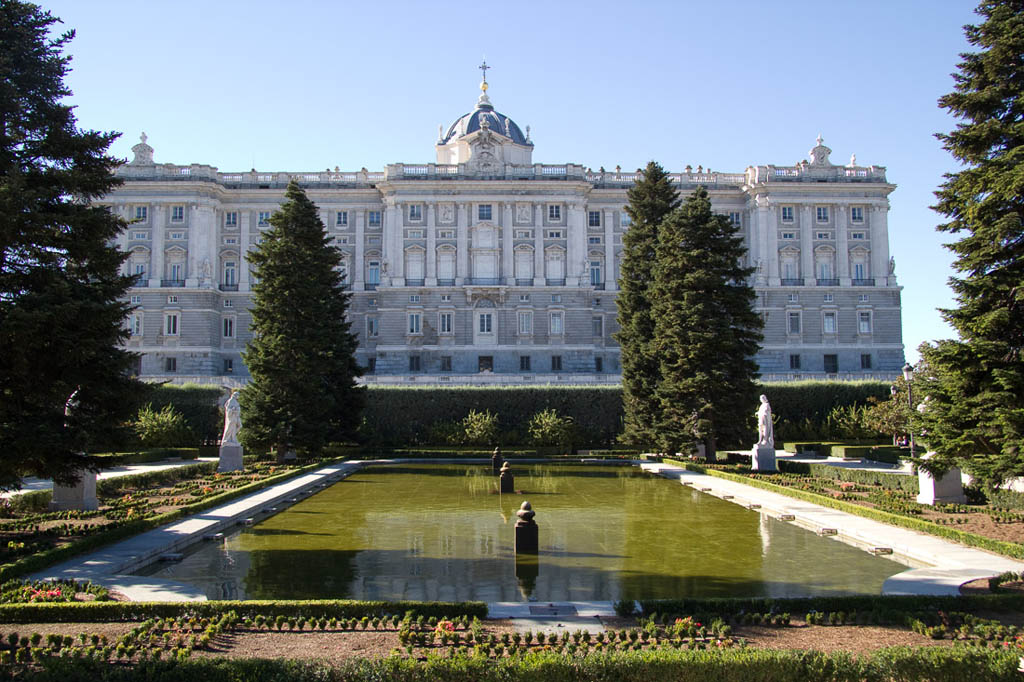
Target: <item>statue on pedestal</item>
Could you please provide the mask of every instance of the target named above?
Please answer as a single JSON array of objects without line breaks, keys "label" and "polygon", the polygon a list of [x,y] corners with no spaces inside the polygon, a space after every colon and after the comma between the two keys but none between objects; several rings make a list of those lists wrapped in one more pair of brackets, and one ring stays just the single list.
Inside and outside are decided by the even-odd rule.
[{"label": "statue on pedestal", "polygon": [[225,420],[224,429],[221,441],[222,444],[239,444],[238,436],[241,426],[241,410],[240,405],[237,399],[237,392],[233,391],[224,406],[225,416]]},{"label": "statue on pedestal", "polygon": [[774,439],[771,407],[766,396],[762,394],[759,399],[761,403],[756,414],[758,422],[758,439],[757,446],[774,447]]}]

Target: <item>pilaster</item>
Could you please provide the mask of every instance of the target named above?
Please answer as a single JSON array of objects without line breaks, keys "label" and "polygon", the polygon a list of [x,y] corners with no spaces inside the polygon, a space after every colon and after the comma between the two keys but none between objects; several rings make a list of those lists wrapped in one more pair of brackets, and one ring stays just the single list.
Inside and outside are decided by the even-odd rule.
[{"label": "pilaster", "polygon": [[456,273],[456,285],[461,286],[468,275],[468,217],[467,213],[469,209],[467,203],[461,202],[457,204],[457,236]]},{"label": "pilaster", "polygon": [[515,281],[513,255],[513,206],[511,202],[505,202],[503,205],[502,220],[501,275],[504,279],[505,284],[510,285],[514,285]]},{"label": "pilaster", "polygon": [[159,287],[165,275],[165,222],[164,218],[165,210],[163,206],[158,205],[154,207],[151,219],[152,242],[153,246],[150,287]]},{"label": "pilaster", "polygon": [[436,286],[437,282],[436,273],[436,264],[437,260],[436,245],[436,203],[427,203],[426,208],[426,226],[427,234],[426,241],[425,268],[426,286]]},{"label": "pilaster", "polygon": [[533,212],[534,216],[533,222],[534,236],[534,284],[537,286],[542,286],[546,284],[545,277],[543,219],[543,203],[535,203]]},{"label": "pilaster", "polygon": [[382,243],[387,245],[384,257],[388,263],[388,277],[391,286],[404,286],[404,232],[401,211],[403,207],[392,199],[388,197],[385,201],[385,210],[382,228],[383,236]]},{"label": "pilaster", "polygon": [[767,238],[767,257],[766,272],[770,286],[781,286],[781,273],[778,243],[778,206],[772,202],[767,204],[764,215],[766,219],[764,228]]},{"label": "pilaster", "polygon": [[834,211],[836,224],[836,243],[837,275],[840,281],[840,286],[850,286],[852,282],[850,276],[850,262],[847,215],[848,207],[842,204],[839,204],[834,207]]},{"label": "pilaster", "polygon": [[800,207],[800,224],[801,275],[804,279],[805,285],[815,285],[816,275],[814,268],[812,206],[806,203]]},{"label": "pilaster", "polygon": [[589,279],[585,276],[587,269],[587,257],[586,240],[587,232],[584,217],[585,210],[581,201],[573,201],[567,203],[567,261],[566,265],[567,285],[572,286],[582,286],[589,283]]},{"label": "pilaster", "polygon": [[351,219],[354,220],[355,234],[353,273],[353,290],[364,290],[365,260],[365,223],[366,211],[362,209],[351,210]]},{"label": "pilaster", "polygon": [[605,286],[606,290],[617,290],[617,269],[615,261],[614,226],[614,211],[610,210],[604,210],[603,216],[605,251]]},{"label": "pilaster", "polygon": [[250,291],[250,272],[248,260],[248,253],[251,247],[250,222],[251,211],[239,211],[240,228],[239,247],[240,256],[239,263],[239,292],[245,292]]},{"label": "pilaster", "polygon": [[872,206],[870,212],[871,226],[871,277],[875,278],[876,286],[896,285],[895,276],[889,273],[889,260],[890,256],[887,218],[888,208],[887,204]]}]

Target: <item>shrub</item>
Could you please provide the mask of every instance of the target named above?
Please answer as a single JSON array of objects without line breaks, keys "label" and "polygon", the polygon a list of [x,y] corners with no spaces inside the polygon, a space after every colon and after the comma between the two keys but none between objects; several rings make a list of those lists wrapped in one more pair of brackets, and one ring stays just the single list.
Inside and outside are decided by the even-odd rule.
[{"label": "shrub", "polygon": [[463,443],[471,445],[488,445],[495,442],[498,430],[498,416],[487,410],[480,412],[471,409],[469,414],[462,420],[461,424],[463,432]]},{"label": "shrub", "polygon": [[571,417],[562,417],[554,409],[545,409],[533,415],[527,426],[527,431],[533,444],[540,446],[554,446],[571,447],[574,441],[575,431],[575,425]]},{"label": "shrub", "polygon": [[140,442],[144,447],[175,447],[192,445],[196,438],[186,423],[183,414],[170,404],[166,404],[159,410],[155,410],[151,403],[140,409],[133,427]]}]

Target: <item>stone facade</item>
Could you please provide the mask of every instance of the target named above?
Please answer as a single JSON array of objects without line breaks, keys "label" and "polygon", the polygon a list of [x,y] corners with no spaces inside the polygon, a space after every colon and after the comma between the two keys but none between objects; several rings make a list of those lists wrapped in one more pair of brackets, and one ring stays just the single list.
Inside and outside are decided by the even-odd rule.
[{"label": "stone facade", "polygon": [[[297,179],[320,209],[323,222],[345,257],[353,330],[359,336],[359,356],[370,382],[455,382],[459,383],[616,382],[620,377],[615,301],[624,232],[630,228],[624,206],[636,173],[533,163],[530,134],[491,106],[484,83],[477,107],[438,135],[435,164],[389,164],[384,171],[263,172],[223,173],[210,165],[157,164],[145,137],[133,149],[134,159],[117,171],[125,183],[103,201],[132,224],[118,243],[131,256],[125,267],[140,278],[131,293],[130,349],[141,353],[141,376],[238,383],[248,376],[240,355],[249,337],[250,290],[255,281],[244,256],[259,240],[290,179]],[[753,165],[740,174],[689,168],[671,175],[682,194],[707,186],[716,210],[730,218],[747,241],[759,307],[765,317],[764,344],[757,358],[766,379],[836,376],[858,378],[895,376],[904,362],[899,288],[889,254],[887,196],[896,187],[886,181],[884,166],[833,165],[820,137],[808,160],[795,166]]]}]

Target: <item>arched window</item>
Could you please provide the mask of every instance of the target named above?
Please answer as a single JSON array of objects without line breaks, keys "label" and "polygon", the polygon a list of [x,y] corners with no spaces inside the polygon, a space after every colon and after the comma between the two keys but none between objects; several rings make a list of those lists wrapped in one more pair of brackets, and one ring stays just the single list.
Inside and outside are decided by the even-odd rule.
[{"label": "arched window", "polygon": [[819,246],[815,251],[815,272],[819,285],[831,285],[835,277],[835,252],[831,247],[825,246]]},{"label": "arched window", "polygon": [[874,284],[869,280],[872,276],[870,269],[870,251],[863,247],[858,246],[850,251],[849,255],[851,267],[851,273],[854,284]]},{"label": "arched window", "polygon": [[797,281],[801,278],[800,270],[800,254],[799,249],[792,247],[786,247],[780,251],[780,276],[784,285],[792,285],[803,284]]},{"label": "arched window", "polygon": [[165,279],[178,284],[182,286],[187,275],[186,264],[186,259],[187,255],[185,250],[177,247],[169,248],[165,253]]},{"label": "arched window", "polygon": [[603,288],[605,283],[604,274],[604,254],[598,251],[590,251],[588,258],[588,273],[590,285],[596,288]]}]

